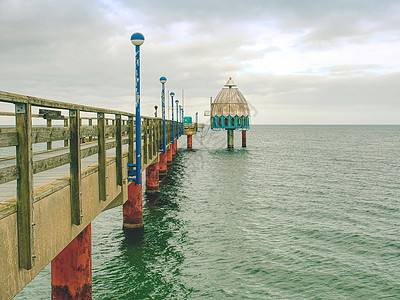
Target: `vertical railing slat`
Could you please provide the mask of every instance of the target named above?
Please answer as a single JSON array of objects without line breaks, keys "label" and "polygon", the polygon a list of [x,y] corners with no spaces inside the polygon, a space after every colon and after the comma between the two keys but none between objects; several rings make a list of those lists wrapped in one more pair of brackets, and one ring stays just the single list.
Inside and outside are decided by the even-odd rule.
[{"label": "vertical railing slat", "polygon": [[135,144],[134,135],[134,128],[133,117],[129,116],[128,119],[128,128],[129,126],[128,133],[129,142],[128,147],[128,163],[132,164],[134,160],[134,142]]},{"label": "vertical railing slat", "polygon": [[[64,127],[68,127],[69,126],[68,122],[68,118],[65,118],[64,121]],[[65,140],[64,141],[64,147],[68,147],[69,143],[69,140],[67,139]]]},{"label": "vertical railing slat", "polygon": [[147,119],[143,119],[142,123],[143,125],[143,131],[142,129],[143,135],[143,148],[142,155],[143,153],[142,166],[142,170],[143,168],[143,164],[147,164],[148,154],[148,141],[147,128],[148,130],[147,123]]},{"label": "vertical railing slat", "polygon": [[106,154],[105,131],[105,118],[104,113],[97,113],[98,131],[98,180],[99,194],[99,198],[102,202],[106,200]]},{"label": "vertical railing slat", "polygon": [[69,110],[70,126],[70,190],[71,212],[71,223],[75,225],[80,225],[82,220],[82,212],[81,189],[81,166],[80,131],[80,110]]},{"label": "vertical railing slat", "polygon": [[[88,124],[90,126],[94,125],[93,124],[93,120],[91,119],[89,119]],[[93,137],[91,134],[89,137],[89,142],[92,142],[93,141]]]},{"label": "vertical railing slat", "polygon": [[18,238],[19,267],[29,270],[34,266],[34,235],[33,228],[34,224],[33,219],[33,164],[32,141],[31,135],[32,131],[31,106],[30,104],[17,103],[15,106],[16,118],[16,129],[18,137],[18,146],[16,147],[17,165],[19,169],[19,178],[17,181],[17,216]]},{"label": "vertical railing slat", "polygon": [[115,114],[116,122],[116,144],[117,142],[116,149],[116,173],[117,185],[122,186],[122,132],[121,115],[117,114],[116,116]]},{"label": "vertical railing slat", "polygon": [[[53,127],[52,126],[52,121],[51,119],[47,119],[46,122],[46,126],[49,128]],[[52,142],[50,141],[48,142],[47,143],[47,150],[51,150],[52,148]]]}]

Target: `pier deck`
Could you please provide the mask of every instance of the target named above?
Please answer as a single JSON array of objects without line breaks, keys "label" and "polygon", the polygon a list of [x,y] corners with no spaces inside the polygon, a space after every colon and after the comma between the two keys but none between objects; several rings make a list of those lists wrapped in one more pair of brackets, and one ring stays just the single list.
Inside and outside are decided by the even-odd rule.
[{"label": "pier deck", "polygon": [[[15,147],[15,157],[0,158],[0,257],[0,293],[6,300],[13,297],[48,264],[104,210],[124,204],[128,199],[127,163],[135,163],[134,148],[135,137],[134,122],[135,115],[126,112],[90,107],[7,93],[0,91],[0,102],[12,103],[15,107],[15,113],[3,111],[2,116],[15,117],[15,126],[10,128],[0,128],[0,148]],[[162,118],[141,117],[142,161],[142,171],[160,160],[160,145],[163,135]],[[52,127],[48,119],[46,128],[32,126],[34,118],[44,118],[40,115],[32,115],[32,110],[41,108],[61,111],[58,117],[64,121],[64,126]],[[167,120],[166,125],[167,149],[176,148],[176,139],[180,136],[172,137],[172,126],[184,125]],[[47,143],[47,151],[33,153],[33,145]],[[62,142],[67,146],[60,149],[51,149],[53,144]],[[84,113],[94,115],[94,117],[79,117]]]}]

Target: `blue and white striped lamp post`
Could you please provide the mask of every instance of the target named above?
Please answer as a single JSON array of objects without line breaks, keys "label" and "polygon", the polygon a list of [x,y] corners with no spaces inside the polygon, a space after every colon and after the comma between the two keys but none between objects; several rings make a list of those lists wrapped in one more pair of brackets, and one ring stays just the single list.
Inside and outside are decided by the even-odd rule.
[{"label": "blue and white striped lamp post", "polygon": [[177,125],[176,136],[177,141],[179,137],[179,115],[178,111],[179,107],[178,106],[179,100],[177,100],[175,101],[176,105],[176,110],[177,120],[176,125],[177,123],[176,127]]},{"label": "blue and white striped lamp post", "polygon": [[172,119],[172,132],[171,143],[173,144],[175,143],[174,141],[175,139],[174,126],[175,128],[174,123],[174,102],[173,98],[175,94],[176,93],[172,92],[170,94],[171,98],[172,108],[171,107]]},{"label": "blue and white striped lamp post", "polygon": [[179,105],[180,110],[181,122],[180,127],[181,125],[180,132],[180,137],[183,133],[183,109],[182,105]]},{"label": "blue and white striped lamp post", "polygon": [[144,42],[144,38],[143,34],[137,32],[137,33],[132,34],[131,38],[131,42],[135,47],[136,54],[135,59],[135,68],[136,90],[136,113],[135,117],[136,137],[136,163],[135,161],[136,169],[136,176],[135,181],[136,185],[140,185],[141,183],[141,128],[140,105],[140,47]]},{"label": "blue and white striped lamp post", "polygon": [[162,151],[165,155],[166,151],[166,129],[165,110],[165,84],[167,80],[166,77],[162,76],[159,80],[162,85],[162,95],[161,93],[162,109],[163,127],[163,140]]},{"label": "blue and white striped lamp post", "polygon": [[196,112],[196,132],[198,132],[198,112]]}]

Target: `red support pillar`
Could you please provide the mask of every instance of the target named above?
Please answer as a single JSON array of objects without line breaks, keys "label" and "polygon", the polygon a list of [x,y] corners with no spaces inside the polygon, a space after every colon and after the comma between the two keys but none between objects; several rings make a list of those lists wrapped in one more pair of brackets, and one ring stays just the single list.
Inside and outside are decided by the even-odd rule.
[{"label": "red support pillar", "polygon": [[247,131],[243,130],[242,133],[242,147],[246,147],[246,135]]},{"label": "red support pillar", "polygon": [[167,174],[167,153],[160,153],[159,160],[159,179],[161,180],[165,178]]},{"label": "red support pillar", "polygon": [[142,185],[137,185],[134,181],[128,185],[128,199],[123,205],[123,230],[128,231],[143,230],[143,217],[142,194]]},{"label": "red support pillar", "polygon": [[157,193],[159,190],[159,164],[158,162],[148,166],[146,169],[146,193],[151,194]]},{"label": "red support pillar", "polygon": [[170,144],[170,148],[167,151],[167,168],[170,168],[172,166],[173,154],[173,146],[174,148],[173,144]]},{"label": "red support pillar", "polygon": [[90,224],[73,240],[55,257],[51,263],[51,273],[52,295],[52,299],[92,299],[92,271],[91,248],[91,224]]},{"label": "red support pillar", "polygon": [[188,150],[192,150],[192,135],[187,135],[187,148]]},{"label": "red support pillar", "polygon": [[176,152],[177,140],[175,140],[174,144],[170,145],[172,146],[172,154],[173,160],[175,158],[176,154]]}]

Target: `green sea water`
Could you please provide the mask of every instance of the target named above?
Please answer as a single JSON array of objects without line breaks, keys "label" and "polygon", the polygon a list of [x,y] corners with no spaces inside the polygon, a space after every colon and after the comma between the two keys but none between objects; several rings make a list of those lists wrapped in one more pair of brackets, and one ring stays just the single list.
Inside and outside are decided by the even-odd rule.
[{"label": "green sea water", "polygon": [[[240,133],[236,132],[235,150],[226,150],[226,136],[224,132],[204,132],[193,138],[194,151],[185,151],[184,136],[179,141],[180,148],[176,160],[165,181],[160,184],[160,195],[156,198],[144,197],[144,235],[127,239],[122,230],[122,206],[102,213],[92,224],[93,266],[93,299],[382,299],[400,299],[400,126],[254,126],[247,134],[247,149],[240,148]],[[15,299],[49,299],[51,294],[50,269],[48,265]]]}]

